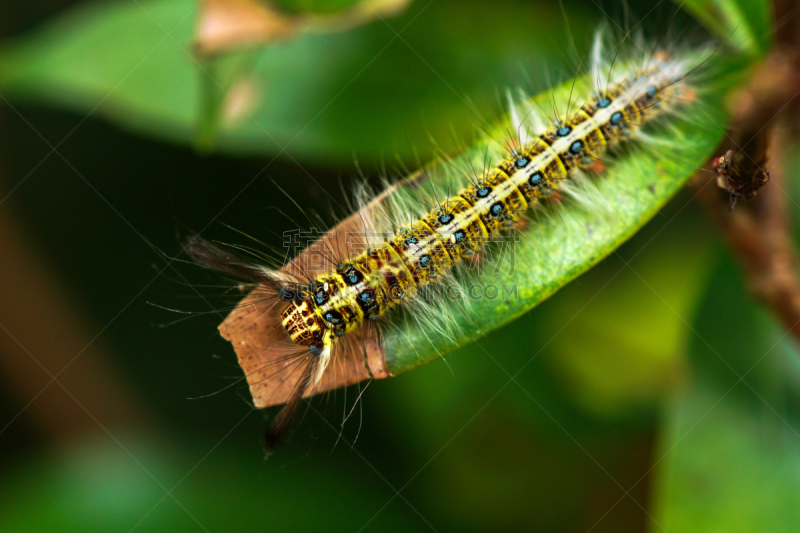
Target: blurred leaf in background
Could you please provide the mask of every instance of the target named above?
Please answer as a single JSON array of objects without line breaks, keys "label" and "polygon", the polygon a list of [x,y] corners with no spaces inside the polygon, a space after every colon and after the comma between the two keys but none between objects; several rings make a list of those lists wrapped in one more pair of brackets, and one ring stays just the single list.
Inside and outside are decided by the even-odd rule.
[{"label": "blurred leaf in background", "polygon": [[721,41],[727,43],[731,46],[756,57],[765,55],[769,50],[773,41],[773,21],[771,4],[764,0],[688,0],[680,2],[681,6],[693,14],[711,32]]},{"label": "blurred leaf in background", "polygon": [[[563,333],[553,340],[552,347],[556,369],[569,383],[581,407],[603,417],[630,417],[630,410],[653,409],[668,394],[683,383],[688,372],[686,354],[691,333],[687,326],[696,315],[703,289],[708,282],[716,250],[708,245],[710,231],[698,232],[684,226],[684,232],[672,231],[659,240],[658,251],[649,253],[645,248],[629,259],[615,253],[616,260],[603,265],[604,277],[596,276],[583,281],[581,287],[570,288],[562,298],[562,305],[543,320],[546,328],[556,331],[565,324],[569,324]],[[598,294],[596,299],[586,303],[585,293]],[[653,225],[664,224],[664,217],[659,217]]]},{"label": "blurred leaf in background", "polygon": [[[436,149],[446,152],[454,148],[451,131],[468,132],[499,103],[495,90],[519,84],[520,73],[545,66],[554,77],[565,62],[564,45],[570,41],[563,26],[550,22],[562,18],[557,4],[506,0],[490,4],[472,3],[467,10],[457,1],[414,2],[400,17],[382,18],[343,33],[307,34],[255,51],[251,49],[225,55],[210,65],[193,55],[192,43],[199,6],[192,0],[152,0],[148,2],[87,3],[0,51],[0,89],[20,99],[48,102],[83,112],[96,112],[133,131],[192,146],[200,133],[208,139],[209,132],[197,130],[208,105],[231,109],[227,119],[211,126],[219,129],[219,149],[227,153],[281,155],[323,164],[350,163],[354,155],[372,162],[388,154],[410,159],[417,151],[424,160]],[[592,27],[599,14],[577,7],[569,9],[571,23],[578,27]],[[592,34],[574,34],[577,45],[585,49]],[[486,27],[504,27],[502,32],[483,32]],[[215,88],[230,101],[221,102]],[[441,144],[435,148],[428,140],[429,136]]]},{"label": "blurred leaf in background", "polygon": [[690,383],[665,406],[665,423],[655,455],[660,480],[656,489],[658,520],[669,530],[716,531],[795,531],[800,521],[798,484],[800,444],[797,421],[800,414],[800,365],[797,348],[771,318],[749,304],[738,273],[728,263],[718,266],[694,325],[690,351],[694,372]]},{"label": "blurred leaf in background", "polygon": [[[323,5],[302,7],[292,2],[287,2],[290,6],[273,5],[267,2],[255,0],[206,0],[199,6],[199,15],[194,36],[194,51],[202,57],[225,53],[240,47],[264,46],[283,39],[290,39],[300,32],[328,33],[338,31],[345,31],[376,19],[390,18],[406,9],[411,0],[373,0],[354,2],[350,0],[340,3],[319,3]],[[318,12],[314,7],[324,8],[323,13]],[[287,7],[294,8],[290,13]]]}]

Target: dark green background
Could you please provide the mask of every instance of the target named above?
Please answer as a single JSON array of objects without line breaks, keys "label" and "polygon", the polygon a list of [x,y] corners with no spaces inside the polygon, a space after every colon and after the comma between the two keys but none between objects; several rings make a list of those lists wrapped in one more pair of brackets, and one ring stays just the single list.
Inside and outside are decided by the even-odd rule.
[{"label": "dark green background", "polygon": [[[518,84],[534,92],[571,75],[588,49],[592,29],[607,17],[593,1],[565,3],[577,49],[573,54],[559,8],[554,2],[433,2],[409,28],[408,41],[426,61],[397,39],[352,84],[346,85],[395,35],[380,22],[331,38],[358,51],[343,58],[304,57],[290,67],[297,80],[334,60],[313,98],[286,98],[278,115],[301,126],[340,90],[344,91],[289,153],[273,161],[274,145],[254,143],[234,156],[196,154],[191,129],[148,128],[134,110],[108,104],[84,122],[85,102],[53,89],[10,94],[0,104],[0,198],[10,194],[0,206],[1,263],[18,266],[25,275],[4,280],[0,305],[0,531],[417,531],[541,530],[550,531],[796,531],[800,521],[797,348],[774,321],[751,300],[709,221],[685,191],[618,252],[518,321],[437,362],[394,379],[371,383],[337,443],[345,392],[314,401],[290,441],[265,463],[261,446],[265,417],[249,407],[247,390],[239,385],[202,399],[187,399],[220,391],[240,375],[232,349],[215,332],[220,317],[212,314],[160,328],[180,317],[146,303],[202,312],[205,304],[179,278],[207,286],[220,280],[185,264],[158,274],[165,260],[148,245],[177,254],[181,236],[203,227],[225,207],[218,220],[280,247],[279,233],[291,223],[269,207],[280,205],[293,217],[300,215],[273,182],[329,220],[358,176],[353,154],[373,181],[383,165],[396,170],[395,153],[414,168],[413,146],[425,161],[435,150],[426,132],[450,150],[449,129],[468,139],[476,117],[464,101],[473,102],[488,118],[501,110],[503,87]],[[8,43],[70,9],[72,2],[12,1],[0,4],[0,30]],[[675,6],[643,2],[629,16],[659,36],[668,21],[677,35],[703,35],[685,13],[670,20]],[[418,1],[390,25],[402,28],[427,3]],[[231,241],[236,234],[215,222],[204,235]],[[611,2],[601,5],[612,18],[623,20],[623,9]],[[59,378],[68,392],[49,379],[80,353]],[[42,159],[68,134],[57,153]],[[103,57],[120,52],[111,42]],[[796,180],[785,191],[796,199]],[[358,392],[347,390],[348,407]],[[528,364],[513,382],[507,377]],[[238,147],[221,143],[227,154]]]}]

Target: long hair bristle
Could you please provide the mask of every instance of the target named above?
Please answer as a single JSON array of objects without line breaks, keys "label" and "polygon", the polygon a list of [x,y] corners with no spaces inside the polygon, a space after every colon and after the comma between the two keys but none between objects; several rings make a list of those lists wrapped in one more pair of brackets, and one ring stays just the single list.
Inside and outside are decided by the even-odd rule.
[{"label": "long hair bristle", "polygon": [[198,236],[191,236],[186,243],[185,250],[196,263],[206,268],[249,280],[255,283],[260,283],[270,286],[274,286],[276,282],[275,278],[270,275],[262,268],[241,258]]},{"label": "long hair bristle", "polygon": [[272,453],[281,442],[290,428],[294,415],[302,400],[309,386],[312,382],[318,362],[318,358],[314,356],[309,356],[308,362],[289,399],[273,420],[265,435],[265,442],[268,453]]}]

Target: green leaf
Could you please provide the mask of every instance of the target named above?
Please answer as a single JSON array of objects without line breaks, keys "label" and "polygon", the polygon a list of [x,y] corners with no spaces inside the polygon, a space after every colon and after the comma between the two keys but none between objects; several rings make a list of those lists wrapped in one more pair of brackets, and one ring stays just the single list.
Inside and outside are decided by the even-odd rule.
[{"label": "green leaf", "polygon": [[700,533],[722,531],[735,533],[749,531],[792,532],[800,528],[800,493],[797,489],[800,478],[800,358],[790,335],[762,310],[756,308],[745,291],[737,268],[730,261],[714,275],[715,281],[698,316],[692,352],[693,377],[691,383],[664,410],[665,425],[656,454],[655,517],[666,531],[690,531]]},{"label": "green leaf", "polygon": [[772,12],[771,3],[765,0],[674,0],[679,4],[694,15],[711,33],[716,35],[720,40],[744,52],[757,56],[767,55],[772,43]]},{"label": "green leaf", "polygon": [[[473,109],[490,110],[497,107],[497,88],[529,84],[527,74],[545,67],[553,74],[574,68],[563,55],[563,43],[569,42],[563,26],[551,22],[562,17],[557,6],[537,6],[538,17],[527,2],[512,0],[472,4],[467,11],[457,0],[412,3],[403,16],[382,20],[341,33],[303,36],[250,53],[254,63],[233,79],[231,64],[241,60],[238,54],[219,65],[199,64],[192,53],[192,38],[198,6],[196,0],[145,0],[136,2],[85,3],[20,40],[0,47],[0,91],[8,98],[31,103],[44,103],[84,114],[90,112],[140,134],[189,146],[216,137],[214,149],[223,153],[273,155],[279,153],[330,167],[352,165],[353,155],[370,164],[396,154],[408,161],[418,155],[427,159],[436,149],[453,150],[452,133],[470,131],[477,119]],[[569,14],[577,45],[585,49],[597,22],[577,8]],[[221,118],[209,112],[209,104],[221,109]],[[504,29],[486,33],[486,26]],[[443,144],[434,148],[431,137]]]},{"label": "green leaf", "polygon": [[[681,189],[691,175],[706,162],[723,137],[727,119],[723,104],[726,89],[740,77],[747,63],[738,57],[724,64],[720,57],[715,75],[719,84],[703,93],[709,95],[702,102],[689,108],[684,119],[657,134],[664,142],[651,149],[627,151],[602,177],[592,181],[591,190],[583,193],[592,197],[590,208],[581,207],[577,202],[570,203],[554,212],[543,214],[521,234],[511,253],[504,254],[491,273],[480,279],[471,273],[465,280],[465,285],[482,287],[482,297],[437,299],[442,307],[437,313],[451,319],[422,325],[416,320],[405,320],[387,331],[383,339],[387,368],[391,374],[398,374],[429,362],[457,347],[462,346],[511,321],[523,314],[608,255],[629,238]],[[509,126],[502,126],[486,139],[449,162],[426,168],[429,183],[440,199],[459,186],[448,180],[452,168],[469,168],[470,162],[481,161],[492,139],[502,139]],[[547,110],[555,102],[566,101],[572,88],[570,83],[535,98],[538,106]],[[491,286],[498,294],[484,292]]]},{"label": "green leaf", "polygon": [[800,493],[796,490],[800,479],[800,438],[766,407],[755,410],[730,396],[723,398],[724,390],[708,389],[696,383],[691,392],[669,407],[666,434],[657,457],[667,454],[660,471],[662,477],[658,493],[659,506],[656,518],[667,531],[692,531],[697,533],[723,531],[734,533],[751,531],[792,532],[800,528]]},{"label": "green leaf", "polygon": [[632,240],[634,254],[621,252],[582,277],[580,284],[571,284],[559,294],[558,303],[550,312],[539,314],[538,327],[551,333],[564,329],[549,344],[548,349],[553,355],[548,359],[576,403],[585,411],[605,417],[621,418],[659,405],[663,397],[683,381],[687,364],[686,355],[691,333],[686,323],[693,318],[707,285],[716,248],[710,245],[710,231],[698,231],[696,219],[668,222],[669,212],[656,220]]},{"label": "green leaf", "polygon": [[115,2],[81,5],[20,41],[8,44],[0,50],[0,89],[7,96],[23,102],[35,103],[42,102],[82,113],[92,113],[114,119],[119,118],[121,125],[172,139],[190,139],[193,135],[193,119],[199,111],[196,68],[189,54],[180,48],[188,49],[198,3],[190,0],[139,2]]}]

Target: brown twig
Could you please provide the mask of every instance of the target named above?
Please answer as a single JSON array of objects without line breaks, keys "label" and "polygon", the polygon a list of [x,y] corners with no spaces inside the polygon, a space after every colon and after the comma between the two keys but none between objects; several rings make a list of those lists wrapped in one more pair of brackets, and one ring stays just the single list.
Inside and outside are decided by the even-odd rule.
[{"label": "brown twig", "polygon": [[[798,274],[798,258],[787,208],[789,197],[786,191],[788,180],[784,157],[794,131],[800,106],[794,105],[800,98],[800,38],[797,31],[799,19],[796,8],[780,0],[775,1],[777,25],[775,50],[752,77],[753,81],[732,99],[733,120],[729,140],[719,149],[726,157],[721,166],[715,161],[719,174],[699,173],[691,180],[690,185],[717,224],[733,254],[741,264],[752,294],[767,306],[783,324],[800,342],[800,278]],[[750,201],[741,203],[732,209],[738,197],[751,197]],[[719,187],[709,184],[715,179]],[[769,184],[759,191],[768,179]]]},{"label": "brown twig", "polygon": [[786,177],[782,159],[785,137],[784,132],[776,131],[772,135],[769,151],[772,181],[750,202],[741,205],[734,210],[729,210],[727,197],[718,189],[712,186],[706,186],[707,178],[693,180],[692,185],[698,192],[698,197],[710,213],[719,227],[729,247],[744,269],[748,285],[753,295],[769,307],[785,326],[800,341],[800,279],[798,275],[798,258],[795,248],[787,208],[787,197],[785,191]]}]

